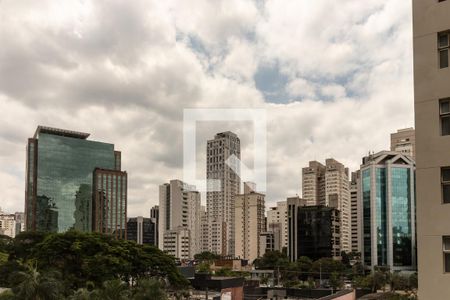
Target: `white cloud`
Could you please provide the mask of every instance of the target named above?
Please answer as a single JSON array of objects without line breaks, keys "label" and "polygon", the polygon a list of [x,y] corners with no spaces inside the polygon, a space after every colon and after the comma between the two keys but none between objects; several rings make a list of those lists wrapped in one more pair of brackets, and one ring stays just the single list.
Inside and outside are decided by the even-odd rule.
[{"label": "white cloud", "polygon": [[[333,157],[348,165],[353,170],[359,166],[361,156],[372,150],[381,150],[388,147],[389,133],[399,128],[412,126],[413,120],[411,25],[411,3],[401,0],[335,1],[331,0],[301,1],[156,1],[39,1],[0,1],[0,110],[3,114],[0,123],[0,207],[10,210],[23,210],[25,151],[26,142],[39,124],[90,132],[93,139],[111,142],[123,153],[123,167],[129,172],[129,215],[144,214],[158,199],[158,185],[170,179],[182,177],[182,108],[235,107],[266,107],[268,115],[268,204],[300,192],[301,169],[309,160]],[[287,93],[284,103],[269,103],[255,86],[253,78],[260,65],[276,65],[289,81],[276,92]],[[199,164],[203,156],[206,139],[212,138],[216,131],[230,129],[224,124],[203,124],[198,137]],[[231,126],[241,137],[245,163],[251,160],[251,129],[238,123]]]}]

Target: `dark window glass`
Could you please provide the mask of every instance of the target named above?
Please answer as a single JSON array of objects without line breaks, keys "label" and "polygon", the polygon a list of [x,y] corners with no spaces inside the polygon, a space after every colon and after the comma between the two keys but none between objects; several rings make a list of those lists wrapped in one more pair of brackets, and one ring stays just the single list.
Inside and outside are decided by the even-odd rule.
[{"label": "dark window glass", "polygon": [[446,135],[450,135],[450,116],[442,116],[441,119],[441,133],[444,137]]},{"label": "dark window glass", "polygon": [[450,203],[450,184],[443,184],[443,203]]},{"label": "dark window glass", "polygon": [[441,129],[441,135],[450,135],[450,99],[441,99],[439,103],[440,109]]},{"label": "dark window glass", "polygon": [[450,183],[450,168],[442,168],[441,172],[442,182],[446,182]]},{"label": "dark window glass", "polygon": [[450,112],[450,100],[441,100],[440,105],[440,112],[441,114],[448,113]]},{"label": "dark window glass", "polygon": [[448,49],[442,49],[444,50],[440,50],[439,53],[440,68],[447,68],[449,64],[448,59]]},{"label": "dark window glass", "polygon": [[444,253],[445,269],[444,271],[447,273],[450,272],[450,253]]},{"label": "dark window glass", "polygon": [[448,47],[448,33],[442,33],[440,34],[439,35],[439,45],[440,49],[442,47]]},{"label": "dark window glass", "polygon": [[446,167],[441,169],[441,175],[442,195],[442,202],[445,203],[450,203],[450,168]]}]

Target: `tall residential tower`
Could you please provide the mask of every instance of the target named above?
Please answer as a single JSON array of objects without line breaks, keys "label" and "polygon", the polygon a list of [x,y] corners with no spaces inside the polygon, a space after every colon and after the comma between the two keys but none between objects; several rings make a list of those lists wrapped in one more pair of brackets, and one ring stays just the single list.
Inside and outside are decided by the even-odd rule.
[{"label": "tall residential tower", "polygon": [[235,170],[238,171],[240,167],[233,158],[240,159],[240,141],[236,134],[226,131],[215,135],[214,140],[207,140],[207,158],[206,171],[208,183],[206,200],[208,217],[210,223],[211,251],[218,254],[229,255],[234,255],[234,206],[235,196],[240,193],[240,179]]},{"label": "tall residential tower", "polygon": [[302,188],[303,198],[308,206],[321,205],[333,207],[339,210],[341,217],[340,216],[341,251],[351,252],[351,218],[350,197],[349,170],[341,163],[331,158],[326,160],[325,166],[315,161],[310,161],[309,166],[302,169]]}]

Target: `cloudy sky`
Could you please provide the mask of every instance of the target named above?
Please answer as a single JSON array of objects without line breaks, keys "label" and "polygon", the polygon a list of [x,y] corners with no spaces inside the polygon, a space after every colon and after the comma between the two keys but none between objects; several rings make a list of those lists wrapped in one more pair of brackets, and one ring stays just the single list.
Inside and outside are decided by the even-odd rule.
[{"label": "cloudy sky", "polygon": [[[0,207],[9,212],[22,211],[24,206],[25,146],[38,124],[92,133],[90,139],[111,142],[122,152],[123,167],[129,174],[129,215],[143,215],[158,201],[158,185],[174,178],[182,178],[183,158],[183,109],[188,108],[263,108],[267,114],[267,199],[268,205],[301,192],[301,169],[310,161],[333,157],[354,170],[359,167],[361,157],[369,151],[377,151],[389,148],[389,134],[400,128],[413,126],[412,51],[411,2],[403,0],[285,0],[166,0],[134,1],[100,0],[90,1],[0,0],[0,191]],[[250,165],[255,148],[252,123],[246,122],[199,122],[197,130],[197,158],[199,178],[204,177],[206,140],[213,137],[216,131],[234,130],[241,138],[243,161]]]}]

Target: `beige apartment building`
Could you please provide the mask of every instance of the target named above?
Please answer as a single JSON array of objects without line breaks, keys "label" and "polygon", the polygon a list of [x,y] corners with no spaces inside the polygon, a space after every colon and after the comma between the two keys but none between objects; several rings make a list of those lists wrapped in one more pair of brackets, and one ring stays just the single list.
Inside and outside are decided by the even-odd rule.
[{"label": "beige apartment building", "polygon": [[260,243],[261,233],[265,231],[265,195],[254,191],[251,185],[244,184],[244,194],[235,195],[235,224],[234,228],[235,236],[235,256],[247,260],[251,263],[257,258],[261,256],[260,251]]},{"label": "beige apartment building", "polygon": [[325,197],[325,175],[326,167],[319,162],[315,161],[310,161],[309,166],[302,169],[302,197],[306,202],[307,206],[312,206],[320,204]]},{"label": "beige apartment building", "polygon": [[415,147],[415,132],[414,128],[406,128],[404,129],[400,129],[395,133],[391,133],[391,151],[401,152],[403,154],[408,155],[415,159],[416,150]]},{"label": "beige apartment building", "polygon": [[[175,256],[178,258],[186,258],[186,254],[190,259],[196,254],[200,252],[201,246],[201,204],[200,193],[195,190],[195,186],[189,185],[179,180],[171,180],[170,182],[160,185],[159,190],[159,220],[158,224],[159,238],[158,245],[160,249],[175,255],[182,253],[182,257]],[[182,245],[173,245],[174,242],[182,242]],[[187,241],[189,251],[184,250]]]},{"label": "beige apartment building", "polygon": [[275,207],[271,207],[267,213],[267,226],[266,230],[269,232],[273,231],[276,227],[277,234],[281,235],[279,236],[281,245],[280,249],[282,250],[283,248],[288,246],[288,236],[287,217],[288,219],[287,212],[287,201],[278,201]]},{"label": "beige apartment building", "polygon": [[308,207],[309,206],[322,205],[337,208],[340,212],[341,247],[342,251],[351,252],[351,219],[350,196],[349,171],[343,164],[331,158],[326,160],[325,165],[315,161],[309,162],[309,166],[302,169],[302,196]]},{"label": "beige apartment building", "polygon": [[450,1],[432,0],[413,0],[413,22],[414,68],[415,118],[416,137],[417,219],[419,290],[419,299],[428,300],[444,300],[449,299],[450,291],[450,72],[449,63]]},{"label": "beige apartment building", "polygon": [[[234,196],[240,193],[240,179],[237,173],[232,170],[226,162],[232,155],[240,160],[240,141],[237,135],[228,131],[227,132],[217,133],[212,140],[207,140],[206,163],[206,174],[208,182],[207,188],[206,199],[208,217],[211,231],[210,251],[218,254],[227,255],[234,255]],[[237,170],[240,166],[235,166]]]}]

